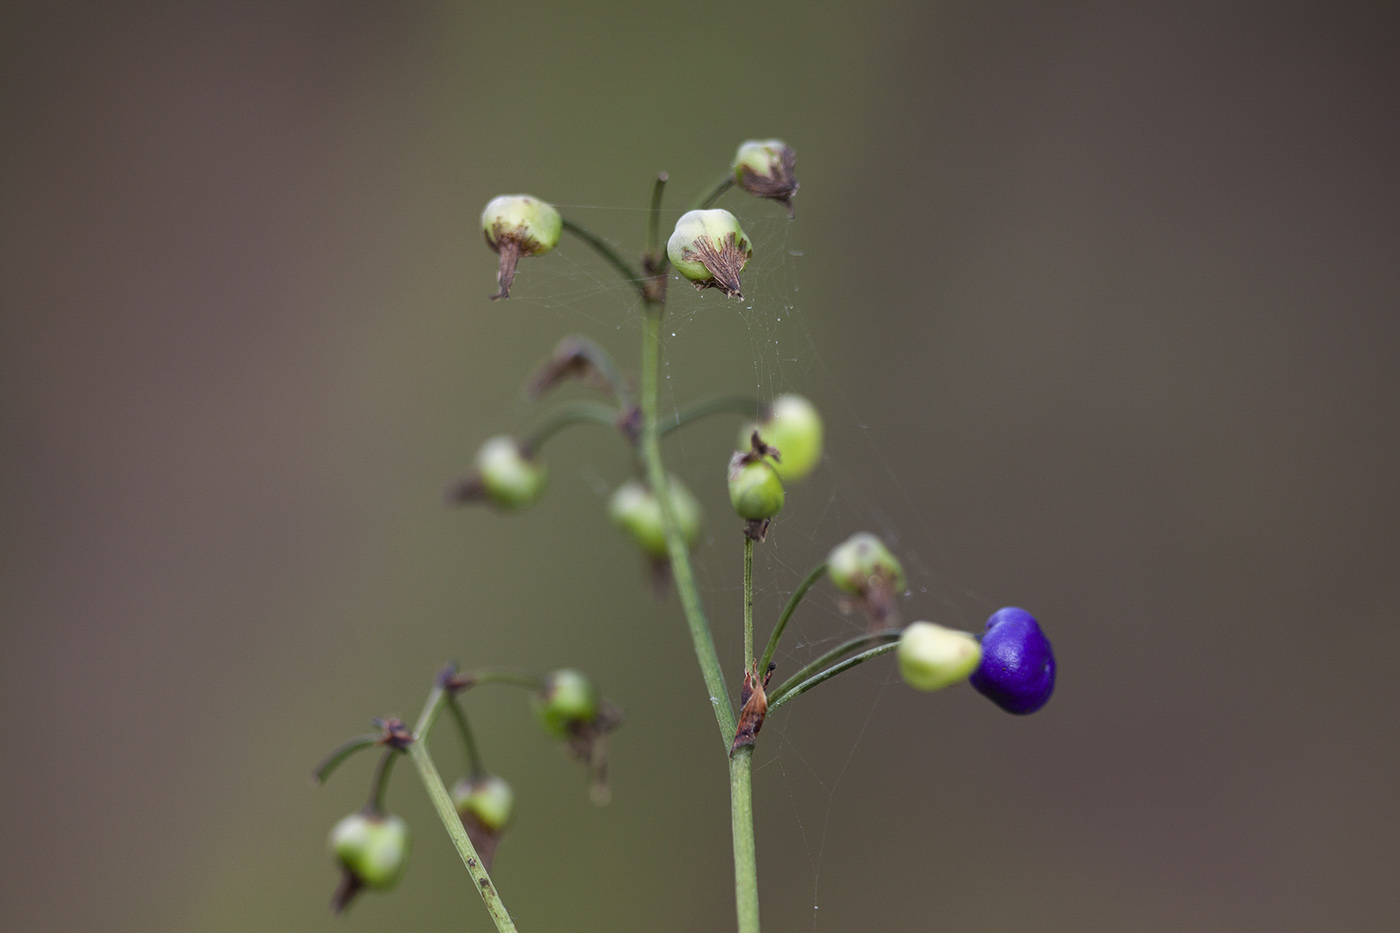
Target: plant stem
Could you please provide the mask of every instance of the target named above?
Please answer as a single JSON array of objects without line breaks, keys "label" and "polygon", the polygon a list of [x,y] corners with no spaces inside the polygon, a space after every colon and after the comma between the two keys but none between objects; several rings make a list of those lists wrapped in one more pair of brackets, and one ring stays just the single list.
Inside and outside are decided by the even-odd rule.
[{"label": "plant stem", "polygon": [[744,668],[746,672],[753,668],[753,557],[754,539],[746,533],[744,537]]},{"label": "plant stem", "polygon": [[845,642],[814,660],[792,675],[770,693],[770,703],[783,695],[828,665],[852,652],[869,646],[886,644],[899,638],[900,633],[896,631],[886,631],[859,636]]},{"label": "plant stem", "polygon": [[387,790],[389,778],[393,765],[400,753],[398,749],[391,747],[386,749],[377,768],[371,784],[371,790],[366,810],[374,815],[381,815],[385,812],[384,805],[384,798]]},{"label": "plant stem", "polygon": [[739,933],[760,933],[757,879],[756,848],[753,817],[751,767],[753,746],[745,746],[737,750],[729,761],[731,800],[731,818],[735,875],[736,908]]},{"label": "plant stem", "polygon": [[665,254],[660,245],[660,211],[664,190],[668,177],[667,172],[659,172],[654,184],[649,210],[646,239],[646,250],[655,268],[660,269]]},{"label": "plant stem", "polygon": [[379,744],[383,733],[368,733],[348,739],[330,752],[314,769],[311,776],[312,784],[319,785],[324,783],[328,778],[341,764],[355,753]]},{"label": "plant stem", "polygon": [[438,815],[477,888],[499,933],[515,933],[516,928],[468,836],[439,773],[434,764],[427,748],[427,738],[445,702],[446,692],[440,687],[435,687],[429,697],[415,730],[415,740],[408,746],[408,751]]},{"label": "plant stem", "polygon": [[567,218],[562,218],[562,228],[586,242],[619,272],[629,283],[634,285],[644,300],[647,296],[644,281],[640,273],[625,260],[607,243],[595,234]]},{"label": "plant stem", "polygon": [[449,694],[447,701],[448,709],[456,724],[463,744],[468,767],[467,777],[474,779],[485,773],[481,763],[481,758],[466,716],[455,696]]},{"label": "plant stem", "polygon": [[898,646],[897,640],[853,656],[811,677],[779,695],[771,701],[768,708],[770,713],[794,697],[806,692],[821,683],[867,660],[895,651]]},{"label": "plant stem", "polygon": [[681,410],[671,419],[661,426],[660,433],[663,437],[693,421],[714,414],[727,412],[740,414],[750,418],[757,417],[762,404],[752,396],[720,396],[714,398],[702,400]]},{"label": "plant stem", "polygon": [[781,615],[771,635],[758,669],[766,672],[778,645],[779,641],[790,618],[805,595],[821,578],[827,570],[827,564],[823,562],[814,568],[799,585],[790,598]]},{"label": "plant stem", "polygon": [[728,173],[717,181],[713,186],[693,202],[692,209],[708,209],[725,193],[736,183],[733,173]]},{"label": "plant stem", "polygon": [[616,429],[620,413],[618,409],[604,403],[589,401],[575,401],[561,406],[549,415],[541,425],[530,433],[522,443],[522,449],[528,454],[532,454],[556,433],[572,425],[584,423],[596,423]]}]

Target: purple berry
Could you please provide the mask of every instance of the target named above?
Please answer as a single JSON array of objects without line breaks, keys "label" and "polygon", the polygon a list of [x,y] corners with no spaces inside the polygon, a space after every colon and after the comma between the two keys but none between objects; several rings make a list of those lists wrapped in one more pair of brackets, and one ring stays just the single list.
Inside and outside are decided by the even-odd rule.
[{"label": "purple berry", "polygon": [[1051,646],[1034,617],[1024,610],[1012,606],[997,611],[988,620],[982,640],[982,660],[979,667],[969,678],[973,687],[1006,711],[1017,714],[1028,714],[1039,710],[1050,698],[1055,684],[1055,662]]}]

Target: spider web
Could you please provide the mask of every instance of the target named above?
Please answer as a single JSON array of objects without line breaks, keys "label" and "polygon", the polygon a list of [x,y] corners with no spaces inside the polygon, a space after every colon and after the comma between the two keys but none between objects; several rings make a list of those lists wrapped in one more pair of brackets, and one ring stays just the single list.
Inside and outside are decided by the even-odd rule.
[{"label": "spider web", "polygon": [[[934,568],[949,562],[933,530],[916,508],[877,432],[868,425],[827,364],[805,321],[802,228],[773,204],[731,194],[718,204],[736,213],[755,250],[743,274],[744,299],[731,301],[710,290],[699,299],[673,270],[666,313],[659,404],[662,418],[700,397],[686,385],[697,375],[684,364],[672,364],[673,352],[718,313],[736,316],[746,332],[751,382],[722,392],[751,391],[764,403],[788,391],[815,399],[821,412],[829,449],[814,474],[788,488],[788,511],[801,500],[801,519],[777,518],[767,541],[755,548],[754,589],[755,653],[760,653],[783,606],[804,577],[838,543],[856,531],[876,532],[900,558],[910,584],[900,605],[905,621],[920,617],[971,631],[992,605],[985,597],[948,583]],[[817,692],[842,692],[843,717],[823,719],[818,738],[800,702],[782,707],[766,724],[753,759],[756,798],[785,797],[810,874],[812,930],[820,930],[822,878],[834,812],[861,803],[859,789],[847,787],[845,780],[888,688],[900,679],[891,659],[880,659],[851,670]],[[624,332],[627,347],[640,340],[641,302],[634,288],[582,244],[565,244],[550,262],[529,263],[530,288],[511,299],[554,312],[565,326],[610,344],[609,333]],[[743,617],[739,535],[725,541],[723,516],[709,515],[706,539],[692,552],[694,570],[731,688],[735,689],[742,635],[714,622]],[[827,585],[811,589],[790,622],[776,656],[775,683],[830,648],[867,630],[866,618],[844,606]],[[644,236],[646,210],[583,204],[559,204],[566,213],[595,231],[626,229],[625,237],[610,242],[629,259]],[[716,453],[712,444],[688,443],[685,431],[667,441],[668,468],[689,480],[727,462],[728,451]],[[860,464],[844,462],[829,451],[832,437],[859,436],[864,453]],[[618,479],[586,465],[582,468],[599,501],[605,501]],[[878,482],[869,481],[871,464],[880,464]],[[630,359],[623,353],[618,364],[628,371]]]}]

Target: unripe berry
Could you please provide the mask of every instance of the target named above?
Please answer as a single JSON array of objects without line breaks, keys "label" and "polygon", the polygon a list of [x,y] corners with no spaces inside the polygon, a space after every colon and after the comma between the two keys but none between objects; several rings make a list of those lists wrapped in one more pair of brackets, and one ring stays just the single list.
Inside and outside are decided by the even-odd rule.
[{"label": "unripe berry", "polygon": [[670,260],[679,272],[693,283],[697,289],[716,288],[729,297],[741,298],[740,273],[752,255],[752,245],[732,213],[721,209],[689,211],[680,218],[668,242],[667,251]]},{"label": "unripe berry", "polygon": [[[609,503],[609,513],[614,524],[623,529],[646,554],[655,559],[666,559],[668,552],[659,500],[647,485],[631,479],[616,490]],[[676,476],[669,476],[668,483],[671,511],[683,538],[689,546],[698,539],[701,523],[701,511],[698,503]]]},{"label": "unripe berry", "polygon": [[401,818],[392,815],[374,816],[356,812],[340,820],[330,833],[329,844],[333,857],[363,886],[381,889],[392,888],[401,878],[405,869],[409,850],[409,839],[407,826]]},{"label": "unripe berry", "polygon": [[794,176],[795,152],[780,139],[766,140],[751,140],[744,143],[738,149],[733,167],[736,182],[748,193],[758,197],[773,199],[788,209],[789,217],[793,216],[792,197],[800,186]]},{"label": "unripe berry", "polygon": [[536,503],[543,494],[546,485],[547,473],[544,466],[525,456],[516,440],[505,436],[490,438],[480,449],[475,460],[482,488],[492,502],[502,508],[512,510],[525,509]]},{"label": "unripe berry", "polygon": [[547,676],[544,681],[540,692],[534,696],[535,708],[541,722],[547,731],[559,738],[567,738],[576,725],[592,722],[598,711],[598,699],[591,682],[579,671],[571,669],[560,669]]},{"label": "unripe berry", "polygon": [[930,692],[964,681],[976,669],[981,658],[981,648],[972,634],[946,628],[929,622],[917,621],[906,627],[901,634],[897,651],[899,668],[904,681],[914,689]]},{"label": "unripe berry", "polygon": [[508,824],[512,815],[514,799],[513,790],[503,778],[495,775],[483,775],[473,779],[463,778],[454,785],[451,796],[458,816],[475,818],[486,831],[499,834]]},{"label": "unripe berry", "polygon": [[823,425],[819,414],[809,400],[797,394],[783,394],[774,400],[768,415],[762,422],[746,424],[740,435],[740,448],[747,447],[753,433],[758,431],[761,441],[779,451],[780,460],[773,465],[784,483],[801,480],[811,473],[821,459],[823,440]]},{"label": "unripe berry", "polygon": [[518,258],[546,253],[558,245],[562,228],[562,217],[552,205],[528,195],[502,195],[489,202],[482,214],[482,225],[487,244],[500,255],[498,278],[499,291],[493,299],[508,298]]},{"label": "unripe berry", "polygon": [[989,618],[982,640],[982,661],[969,680],[975,688],[1009,713],[1029,714],[1042,708],[1053,693],[1055,681],[1055,662],[1050,643],[1041,630],[1035,618],[1023,609],[1008,607],[997,611]]},{"label": "unripe berry", "polygon": [[766,457],[750,452],[736,452],[731,459],[728,476],[728,489],[732,505],[739,516],[752,521],[768,519],[777,514],[783,506],[785,495],[782,481],[774,467]]},{"label": "unripe berry", "polygon": [[902,567],[879,538],[869,533],[862,532],[853,535],[831,551],[828,557],[828,573],[834,585],[843,592],[859,596],[865,595],[876,581],[881,581],[893,592],[902,591],[906,584]]}]

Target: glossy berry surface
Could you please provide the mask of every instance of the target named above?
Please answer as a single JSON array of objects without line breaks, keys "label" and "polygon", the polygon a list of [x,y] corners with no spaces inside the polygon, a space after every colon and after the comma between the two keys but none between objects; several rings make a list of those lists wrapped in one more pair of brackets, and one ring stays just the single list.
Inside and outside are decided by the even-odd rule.
[{"label": "glossy berry surface", "polygon": [[989,618],[982,641],[982,661],[970,678],[971,685],[1006,711],[1017,714],[1030,714],[1044,706],[1053,692],[1055,683],[1055,661],[1051,645],[1034,617],[1023,609],[1008,607],[999,610]]}]

